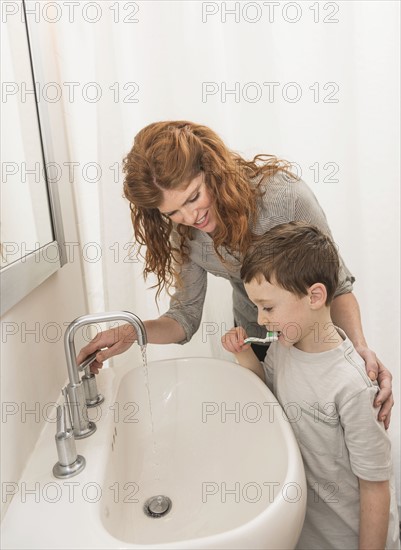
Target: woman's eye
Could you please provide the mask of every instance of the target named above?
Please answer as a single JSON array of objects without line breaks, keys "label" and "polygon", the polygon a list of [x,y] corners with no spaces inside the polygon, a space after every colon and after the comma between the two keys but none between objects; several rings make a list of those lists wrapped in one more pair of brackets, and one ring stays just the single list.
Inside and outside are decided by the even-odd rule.
[{"label": "woman's eye", "polygon": [[[187,200],[187,202],[192,203],[198,200],[200,195],[200,191],[198,191],[195,196],[190,199]],[[163,216],[167,218],[172,218],[176,213],[177,215],[177,211],[172,211],[174,212],[162,213]]]},{"label": "woman's eye", "polygon": [[193,198],[188,201],[191,203],[192,203],[196,201],[199,197],[200,193],[198,192]]}]

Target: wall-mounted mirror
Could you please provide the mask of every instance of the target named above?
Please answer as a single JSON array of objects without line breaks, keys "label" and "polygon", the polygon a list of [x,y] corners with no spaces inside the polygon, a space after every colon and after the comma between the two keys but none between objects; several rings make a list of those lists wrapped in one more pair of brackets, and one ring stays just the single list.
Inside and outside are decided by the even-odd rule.
[{"label": "wall-mounted mirror", "polygon": [[0,266],[1,292],[1,314],[8,310],[65,263],[64,237],[56,184],[49,182],[47,168],[52,161],[49,143],[50,136],[46,134],[46,145],[44,139],[47,113],[37,100],[36,92],[38,77],[34,70],[30,40],[24,1],[14,2],[19,5],[21,17],[10,17],[2,26],[2,94],[1,167]]}]

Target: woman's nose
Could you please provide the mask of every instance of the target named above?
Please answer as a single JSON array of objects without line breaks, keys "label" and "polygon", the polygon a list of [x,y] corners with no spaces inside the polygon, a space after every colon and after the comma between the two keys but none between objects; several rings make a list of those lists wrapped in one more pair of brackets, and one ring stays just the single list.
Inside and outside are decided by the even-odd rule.
[{"label": "woman's nose", "polygon": [[182,212],[183,220],[183,224],[188,225],[193,225],[197,221],[198,211],[197,209],[192,209],[189,207],[185,207]]}]

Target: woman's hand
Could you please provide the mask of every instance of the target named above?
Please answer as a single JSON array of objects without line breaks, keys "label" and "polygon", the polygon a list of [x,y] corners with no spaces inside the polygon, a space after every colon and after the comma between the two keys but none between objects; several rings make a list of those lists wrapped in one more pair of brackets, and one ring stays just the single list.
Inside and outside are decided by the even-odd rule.
[{"label": "woman's hand", "polygon": [[114,356],[124,352],[137,340],[137,335],[133,326],[129,324],[125,324],[112,329],[101,332],[83,348],[80,351],[77,358],[77,365],[81,364],[88,356],[98,350],[102,350],[97,353],[96,358],[90,365],[90,369],[92,373],[97,374],[102,367],[104,361]]},{"label": "woman's hand", "polygon": [[378,419],[384,422],[385,429],[387,430],[390,423],[391,413],[391,409],[394,405],[394,401],[392,393],[392,376],[389,370],[384,367],[383,363],[379,360],[374,352],[367,347],[360,347],[355,349],[360,356],[364,359],[367,373],[371,380],[377,380],[380,390],[375,398],[374,405],[377,407],[381,407],[379,412]]},{"label": "woman's hand", "polygon": [[385,429],[388,429],[390,421],[391,409],[394,403],[392,392],[392,375],[384,366],[373,351],[369,349],[363,334],[359,306],[358,302],[352,292],[349,292],[338,296],[334,299],[331,305],[331,314],[333,323],[343,329],[353,344],[357,352],[365,360],[367,374],[371,380],[377,380],[380,388],[375,400],[375,406],[381,406],[378,417],[379,420],[384,422]]}]

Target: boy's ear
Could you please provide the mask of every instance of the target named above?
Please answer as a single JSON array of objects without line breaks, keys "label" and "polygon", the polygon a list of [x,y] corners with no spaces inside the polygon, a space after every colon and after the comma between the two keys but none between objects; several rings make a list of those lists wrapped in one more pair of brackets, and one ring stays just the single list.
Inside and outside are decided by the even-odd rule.
[{"label": "boy's ear", "polygon": [[310,300],[310,304],[312,309],[318,309],[325,305],[327,297],[327,291],[325,285],[321,283],[315,283],[310,287],[308,291],[308,295]]}]

